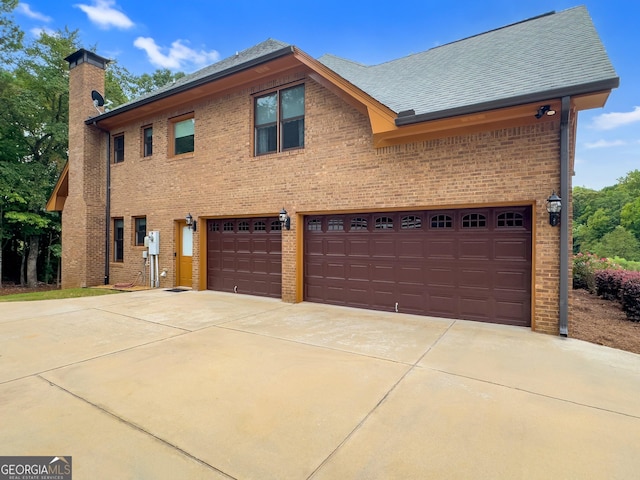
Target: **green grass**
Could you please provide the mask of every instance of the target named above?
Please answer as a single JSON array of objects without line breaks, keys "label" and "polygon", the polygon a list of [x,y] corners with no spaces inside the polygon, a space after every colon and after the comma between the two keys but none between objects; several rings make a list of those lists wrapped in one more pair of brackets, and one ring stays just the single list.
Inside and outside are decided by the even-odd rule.
[{"label": "green grass", "polygon": [[69,289],[53,290],[25,293],[15,294],[0,296],[0,302],[28,301],[32,301],[54,299],[60,299],[75,298],[91,296],[98,296],[119,293],[124,293],[121,291],[107,289],[87,288],[73,288]]}]

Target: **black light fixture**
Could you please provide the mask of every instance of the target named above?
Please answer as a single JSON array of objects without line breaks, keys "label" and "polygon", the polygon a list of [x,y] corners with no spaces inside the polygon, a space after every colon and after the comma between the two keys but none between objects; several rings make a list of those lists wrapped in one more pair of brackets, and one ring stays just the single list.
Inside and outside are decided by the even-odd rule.
[{"label": "black light fixture", "polygon": [[560,219],[560,214],[562,206],[561,198],[553,191],[546,201],[547,203],[547,210],[549,214],[549,222],[551,226],[558,226]]},{"label": "black light fixture", "polygon": [[550,105],[546,105],[539,107],[538,112],[534,116],[538,119],[542,118],[545,114],[549,116],[552,116],[556,114],[556,111],[552,109]]},{"label": "black light fixture", "polygon": [[279,214],[279,220],[283,229],[290,230],[290,218],[286,211],[283,207]]},{"label": "black light fixture", "polygon": [[189,212],[185,218],[187,227],[195,232],[197,228],[197,221],[193,219],[192,215]]}]

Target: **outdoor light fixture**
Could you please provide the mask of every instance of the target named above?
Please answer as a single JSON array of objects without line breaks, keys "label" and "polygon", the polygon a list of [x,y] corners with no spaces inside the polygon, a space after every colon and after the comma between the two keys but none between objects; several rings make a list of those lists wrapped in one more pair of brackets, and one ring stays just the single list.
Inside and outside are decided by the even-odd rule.
[{"label": "outdoor light fixture", "polygon": [[283,229],[290,230],[290,218],[283,206],[283,208],[279,214],[279,220]]},{"label": "outdoor light fixture", "polygon": [[547,203],[547,210],[549,214],[549,222],[551,226],[558,226],[560,219],[560,214],[562,207],[561,198],[553,191],[546,201]]},{"label": "outdoor light fixture", "polygon": [[534,116],[538,119],[542,118],[545,114],[549,116],[552,116],[556,114],[556,111],[552,109],[550,105],[546,105],[539,107],[538,112]]},{"label": "outdoor light fixture", "polygon": [[197,221],[193,219],[192,215],[189,212],[188,214],[185,218],[187,227],[195,232],[197,228]]}]

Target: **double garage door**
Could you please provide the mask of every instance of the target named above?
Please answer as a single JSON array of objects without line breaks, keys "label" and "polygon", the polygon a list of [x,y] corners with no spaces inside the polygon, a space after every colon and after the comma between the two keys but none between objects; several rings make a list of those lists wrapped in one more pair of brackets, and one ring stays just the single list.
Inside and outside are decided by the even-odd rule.
[{"label": "double garage door", "polygon": [[[526,326],[531,325],[531,215],[529,207],[329,215],[304,217],[304,300],[346,306]],[[277,218],[208,220],[208,289],[275,297],[281,297],[281,230]]]}]

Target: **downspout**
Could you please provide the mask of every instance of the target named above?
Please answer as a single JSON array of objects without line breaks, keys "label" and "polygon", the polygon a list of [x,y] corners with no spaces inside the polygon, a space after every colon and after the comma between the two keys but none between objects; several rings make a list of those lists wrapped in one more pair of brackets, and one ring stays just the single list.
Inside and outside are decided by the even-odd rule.
[{"label": "downspout", "polygon": [[105,132],[106,140],[106,184],[105,221],[105,253],[104,276],[104,285],[109,285],[110,270],[109,266],[110,252],[110,191],[111,187],[110,176],[110,132],[97,125],[95,119],[92,124],[95,127]]},{"label": "downspout", "polygon": [[569,160],[569,126],[571,102],[570,96],[562,97],[561,110],[560,143],[560,160],[561,164],[560,177],[560,195],[563,200],[564,205],[560,213],[560,258],[559,313],[559,336],[568,337],[568,331],[569,259],[569,203],[570,193]]}]

